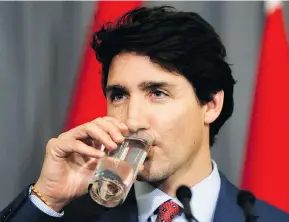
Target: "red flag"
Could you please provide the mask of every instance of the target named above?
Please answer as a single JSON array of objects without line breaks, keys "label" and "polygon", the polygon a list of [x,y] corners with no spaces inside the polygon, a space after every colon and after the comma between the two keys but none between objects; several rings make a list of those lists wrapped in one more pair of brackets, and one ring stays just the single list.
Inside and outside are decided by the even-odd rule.
[{"label": "red flag", "polygon": [[245,158],[242,184],[242,188],[250,190],[259,198],[285,211],[289,212],[289,49],[286,36],[285,27],[281,3],[276,1],[268,4],[265,26],[258,73],[256,80],[256,85],[249,132],[248,138],[247,151]]},{"label": "red flag", "polygon": [[70,129],[76,126],[92,120],[100,116],[106,115],[106,101],[101,88],[101,66],[97,61],[93,50],[90,45],[92,33],[98,29],[103,24],[109,21],[114,21],[129,10],[141,5],[141,1],[99,1],[94,4],[95,8],[95,12],[93,18],[87,38],[85,46],[84,54],[79,74],[72,97],[72,101],[68,115],[66,126],[65,125],[66,130]]}]

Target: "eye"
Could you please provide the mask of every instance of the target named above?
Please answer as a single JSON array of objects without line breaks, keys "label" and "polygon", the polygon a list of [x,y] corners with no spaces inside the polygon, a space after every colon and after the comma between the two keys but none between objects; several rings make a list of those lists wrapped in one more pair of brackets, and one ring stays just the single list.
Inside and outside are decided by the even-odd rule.
[{"label": "eye", "polygon": [[117,92],[113,92],[112,94],[111,92],[110,98],[109,96],[111,102],[115,102],[116,103],[121,101],[125,99],[127,97],[123,94],[125,93]]},{"label": "eye", "polygon": [[161,98],[168,96],[169,95],[161,90],[157,89],[154,90],[152,90],[151,94],[153,97],[158,99]]}]

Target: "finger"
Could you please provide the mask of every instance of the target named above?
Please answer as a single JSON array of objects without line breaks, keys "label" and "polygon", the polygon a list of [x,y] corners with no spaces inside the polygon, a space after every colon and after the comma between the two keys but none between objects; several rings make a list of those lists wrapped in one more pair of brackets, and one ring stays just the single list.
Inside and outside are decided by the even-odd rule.
[{"label": "finger", "polygon": [[85,124],[75,128],[65,133],[60,135],[59,138],[64,139],[77,139],[75,140],[84,139],[90,137],[95,140],[97,144],[103,144],[108,150],[114,149],[118,146],[117,145],[112,139],[108,133],[95,124],[91,122]]},{"label": "finger", "polygon": [[95,170],[96,167],[99,159],[97,158],[92,158],[84,164],[83,167],[90,170]]},{"label": "finger", "polygon": [[84,126],[85,124],[81,125],[80,125],[65,132],[61,133],[58,137],[58,138],[63,139],[83,139],[87,137],[87,133],[84,130]]},{"label": "finger", "polygon": [[115,141],[117,143],[122,143],[124,141],[124,137],[121,132],[120,128],[110,121],[106,120],[102,118],[99,118],[93,121],[92,122],[98,126],[110,135],[113,141]]},{"label": "finger", "polygon": [[139,169],[139,171],[143,171],[144,169],[144,165],[142,164]]},{"label": "finger", "polygon": [[56,155],[56,157],[63,158],[67,157],[69,155],[74,152],[82,155],[85,156],[96,158],[100,158],[106,155],[105,154],[105,153],[92,147],[88,146],[80,141],[79,140],[59,139],[52,139],[47,143],[47,148],[48,152],[52,152],[51,153]]},{"label": "finger", "polygon": [[121,131],[123,135],[125,135],[129,132],[128,127],[126,124],[121,122],[116,119],[111,117],[106,116],[104,117],[103,118],[103,119],[111,122],[118,127]]}]

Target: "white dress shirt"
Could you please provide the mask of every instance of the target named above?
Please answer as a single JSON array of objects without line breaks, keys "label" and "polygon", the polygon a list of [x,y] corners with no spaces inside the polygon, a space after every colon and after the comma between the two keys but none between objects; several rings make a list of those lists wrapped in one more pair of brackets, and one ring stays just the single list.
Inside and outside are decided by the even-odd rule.
[{"label": "white dress shirt", "polygon": [[[221,185],[221,181],[217,165],[213,160],[212,162],[213,166],[213,170],[209,176],[191,188],[192,194],[192,198],[190,202],[191,209],[194,216],[198,221],[203,222],[212,222],[218,198]],[[164,193],[160,190],[151,186],[146,183],[137,181],[135,184],[136,197],[138,208],[138,216],[139,222],[155,222],[158,216],[154,213],[159,206],[166,201],[171,200],[176,203],[183,208],[183,205],[175,198],[173,198]],[[183,213],[181,215],[174,218],[172,222],[187,222],[187,221]]]},{"label": "white dress shirt", "polygon": [[[192,198],[190,204],[193,214],[196,219],[201,222],[212,222],[219,194],[221,183],[219,172],[216,163],[212,161],[213,166],[213,170],[209,176],[191,188],[192,194]],[[170,199],[177,204],[182,207],[184,206],[175,198],[172,198],[165,193],[158,189],[153,187],[146,183],[137,181],[135,184],[136,199],[138,207],[138,218],[139,222],[155,222],[157,217],[154,213],[159,206],[163,203]],[[42,211],[47,214],[54,217],[62,217],[64,214],[64,212],[58,213],[54,211],[42,202],[38,197],[34,195],[30,195],[29,197],[32,202]],[[182,214],[173,219],[173,222],[186,222],[184,214]]]}]

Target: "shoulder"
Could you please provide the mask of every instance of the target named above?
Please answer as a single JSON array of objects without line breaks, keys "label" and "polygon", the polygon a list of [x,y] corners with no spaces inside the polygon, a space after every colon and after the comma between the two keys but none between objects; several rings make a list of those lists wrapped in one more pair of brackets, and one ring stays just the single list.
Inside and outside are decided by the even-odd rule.
[{"label": "shoulder", "polygon": [[[255,215],[258,215],[260,221],[265,222],[269,221],[288,222],[289,220],[289,214],[268,203],[263,200],[256,198],[256,200],[254,208]],[[224,186],[228,195],[236,204],[237,206],[237,196],[240,190],[238,187],[233,184],[226,178],[224,174],[220,172],[221,182],[222,180],[222,186]]]},{"label": "shoulder", "polygon": [[260,219],[262,217],[266,218],[266,221],[275,221],[273,220],[280,222],[288,222],[289,220],[289,214],[283,211],[268,203],[262,200],[258,199],[256,199],[255,210],[256,210],[256,214],[259,215]]}]

